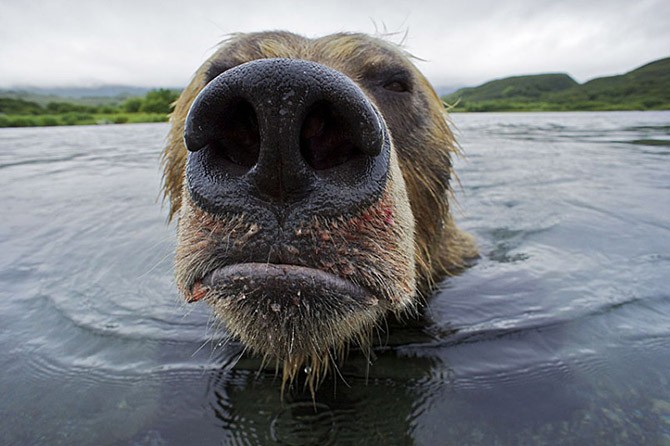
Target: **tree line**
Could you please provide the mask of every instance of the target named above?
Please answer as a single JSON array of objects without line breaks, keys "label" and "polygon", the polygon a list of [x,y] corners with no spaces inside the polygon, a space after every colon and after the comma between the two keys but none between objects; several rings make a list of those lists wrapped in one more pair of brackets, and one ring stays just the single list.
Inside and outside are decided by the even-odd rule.
[{"label": "tree line", "polygon": [[111,123],[140,122],[155,122],[166,121],[180,92],[167,89],[156,89],[150,91],[143,97],[134,97],[128,98],[117,104],[90,105],[64,101],[53,101],[43,105],[33,101],[18,98],[0,97],[0,127],[42,126]]}]

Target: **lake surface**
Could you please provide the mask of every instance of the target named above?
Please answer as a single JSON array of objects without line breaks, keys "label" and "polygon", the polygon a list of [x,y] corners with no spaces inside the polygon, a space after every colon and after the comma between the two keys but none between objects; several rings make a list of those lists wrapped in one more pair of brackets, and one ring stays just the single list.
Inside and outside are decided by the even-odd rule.
[{"label": "lake surface", "polygon": [[280,380],[253,358],[241,358],[239,345],[220,346],[221,330],[205,304],[184,305],[175,290],[171,272],[175,235],[159,199],[159,154],[168,128],[165,124],[17,129],[0,129],[0,445],[129,444],[133,445],[238,444],[444,445],[449,444],[583,444],[670,445],[670,112],[627,112],[621,113],[458,114],[452,117],[466,158],[456,162],[463,189],[458,191],[460,224],[476,236],[483,257],[465,273],[447,280],[425,310],[424,322],[393,332],[378,349],[368,373],[365,360],[354,352],[341,370],[343,377],[326,381],[313,404],[308,393],[295,391],[280,399]]}]

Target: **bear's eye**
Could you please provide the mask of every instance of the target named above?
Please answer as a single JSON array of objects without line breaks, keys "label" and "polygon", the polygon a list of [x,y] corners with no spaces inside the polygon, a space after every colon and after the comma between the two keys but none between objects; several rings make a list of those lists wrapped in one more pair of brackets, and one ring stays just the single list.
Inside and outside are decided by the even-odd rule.
[{"label": "bear's eye", "polygon": [[404,92],[408,91],[408,90],[407,86],[403,83],[399,81],[392,81],[392,82],[385,84],[384,87],[387,90],[395,92]]},{"label": "bear's eye", "polygon": [[411,90],[409,78],[406,74],[402,73],[398,73],[388,78],[383,85],[382,87],[388,91],[400,93],[412,91]]}]

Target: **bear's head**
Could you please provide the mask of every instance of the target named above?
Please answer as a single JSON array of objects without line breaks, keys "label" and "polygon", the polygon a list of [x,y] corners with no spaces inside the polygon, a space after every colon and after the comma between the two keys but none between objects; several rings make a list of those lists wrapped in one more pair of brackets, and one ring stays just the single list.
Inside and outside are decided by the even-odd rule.
[{"label": "bear's head", "polygon": [[477,253],[471,237],[456,228],[450,212],[452,167],[451,156],[457,151],[441,100],[401,48],[380,39],[360,34],[337,34],[311,40],[284,31],[234,35],[200,68],[175,105],[168,143],[163,155],[165,197],[170,201],[170,216],[178,216],[178,244],[176,252],[176,282],[187,301],[206,300],[225,325],[228,333],[254,352],[283,366],[284,381],[292,381],[300,370],[308,370],[308,381],[312,386],[353,341],[366,349],[374,331],[388,314],[401,315],[414,311],[421,299],[443,275],[459,269]]}]

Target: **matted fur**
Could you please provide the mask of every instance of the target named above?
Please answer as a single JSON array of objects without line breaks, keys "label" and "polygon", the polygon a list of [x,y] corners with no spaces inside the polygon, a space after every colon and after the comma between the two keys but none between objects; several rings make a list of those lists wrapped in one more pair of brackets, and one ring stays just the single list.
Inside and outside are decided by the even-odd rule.
[{"label": "matted fur", "polygon": [[[176,279],[178,286],[188,300],[196,293],[211,304],[230,332],[256,353],[283,362],[285,380],[291,381],[306,366],[310,385],[317,383],[337,355],[353,340],[365,347],[375,326],[388,313],[400,314],[416,306],[419,294],[428,292],[444,275],[464,267],[468,258],[476,257],[476,248],[471,237],[456,227],[450,212],[452,167],[451,157],[457,150],[442,103],[426,79],[411,63],[409,55],[397,46],[380,39],[360,34],[337,34],[317,39],[307,39],[285,31],[234,35],[201,67],[180,97],[171,118],[172,126],[162,161],[164,172],[164,193],[170,204],[170,218],[179,215]],[[323,301],[297,302],[294,306],[282,304],[277,296],[265,296],[260,288],[245,291],[203,287],[199,281],[209,271],[229,265],[246,244],[262,240],[264,228],[244,215],[211,215],[194,204],[184,183],[187,154],[183,139],[184,124],[190,105],[209,80],[224,70],[251,60],[277,57],[301,59],[317,62],[342,72],[356,82],[383,116],[392,139],[391,165],[386,189],[379,201],[353,215],[333,217],[306,216],[294,235],[303,251],[289,245],[281,248],[295,254],[295,264],[328,272],[367,289],[373,297],[365,301],[347,301],[324,293]],[[411,90],[395,95],[375,87],[369,79],[394,68],[410,73]],[[252,298],[255,306],[246,305]]]}]

